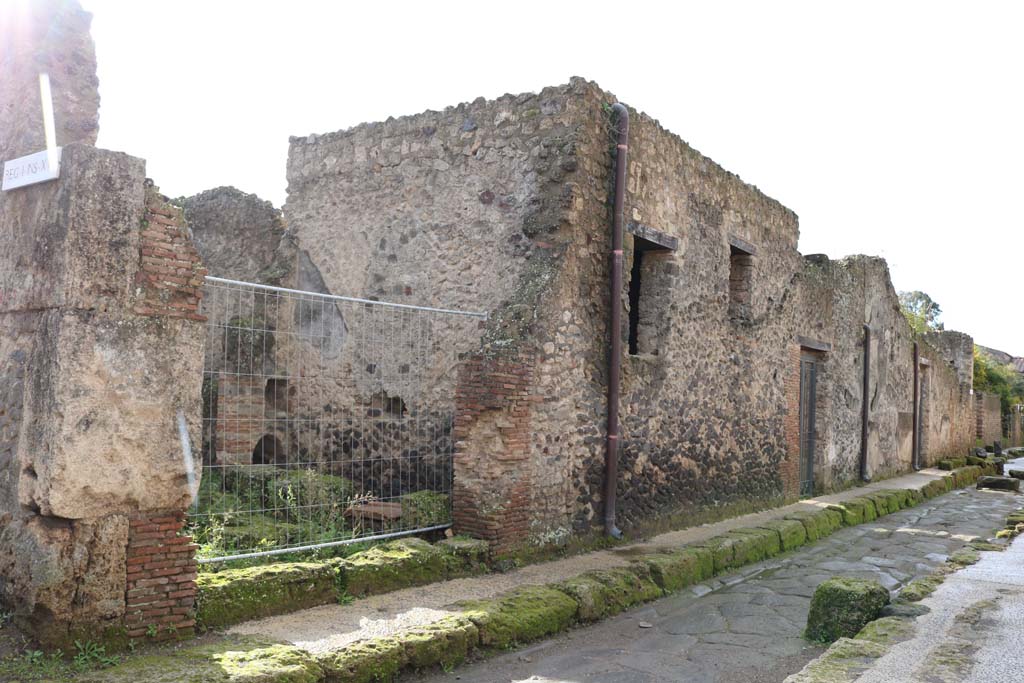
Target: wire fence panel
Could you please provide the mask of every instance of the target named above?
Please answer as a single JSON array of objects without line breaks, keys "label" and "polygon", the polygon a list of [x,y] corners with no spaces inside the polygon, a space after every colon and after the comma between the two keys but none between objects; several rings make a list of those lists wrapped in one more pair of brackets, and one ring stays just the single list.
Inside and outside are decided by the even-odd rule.
[{"label": "wire fence panel", "polygon": [[451,525],[452,437],[456,359],[451,340],[470,333],[484,314],[401,305],[257,285],[209,277],[204,288],[203,311],[208,320],[203,389],[202,475],[190,514],[191,533],[200,546],[199,559],[206,562],[278,553],[444,528]]}]

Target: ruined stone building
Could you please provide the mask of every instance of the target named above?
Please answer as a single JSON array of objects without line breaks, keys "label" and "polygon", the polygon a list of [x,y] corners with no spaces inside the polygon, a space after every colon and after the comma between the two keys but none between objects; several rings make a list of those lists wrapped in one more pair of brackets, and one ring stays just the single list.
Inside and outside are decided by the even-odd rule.
[{"label": "ruined stone building", "polygon": [[[0,28],[0,156],[4,161],[44,149],[35,91],[39,67],[51,73],[61,159],[59,179],[0,193],[0,557],[0,600],[41,640],[65,645],[82,632],[137,638],[155,623],[163,633],[187,633],[193,622],[197,544],[181,531],[199,491],[238,466],[266,472],[305,492],[294,473],[313,474],[326,489],[337,525],[354,524],[349,499],[387,488],[396,516],[489,539],[496,554],[602,534],[605,504],[610,312],[621,311],[620,443],[615,484],[618,525],[630,535],[748,510],[901,473],[998,437],[999,402],[972,393],[972,338],[961,333],[936,331],[917,339],[903,317],[884,260],[860,255],[838,260],[799,254],[797,215],[698,153],[651,118],[632,109],[624,192],[623,283],[610,304],[612,193],[618,138],[613,96],[581,78],[534,94],[512,95],[289,141],[287,205],[282,209],[226,187],[172,201],[158,193],[140,158],[95,148],[99,101],[88,15],[72,0],[39,0],[27,24]],[[268,503],[244,532],[257,541],[296,525]],[[374,307],[383,301],[422,308]]]},{"label": "ruined stone building", "polygon": [[[454,502],[456,527],[492,539],[498,547],[562,540],[600,527],[608,354],[610,202],[616,133],[608,108],[616,99],[590,82],[578,80],[534,94],[510,95],[336,132],[291,139],[288,167],[287,223],[333,291],[490,311],[489,322],[475,333],[451,340],[467,358],[454,390],[459,392]],[[970,337],[950,332],[917,341],[902,316],[884,260],[859,256],[836,261],[797,252],[797,215],[697,152],[642,113],[631,124],[625,207],[628,221],[623,292],[622,444],[618,490],[620,524],[632,531],[713,510],[741,509],[852,484],[861,474],[862,430],[867,402],[865,477],[881,478],[911,469],[916,445],[921,466],[971,446],[975,438]],[[868,391],[864,396],[865,327],[870,328]],[[922,400],[915,411],[915,376]]]}]

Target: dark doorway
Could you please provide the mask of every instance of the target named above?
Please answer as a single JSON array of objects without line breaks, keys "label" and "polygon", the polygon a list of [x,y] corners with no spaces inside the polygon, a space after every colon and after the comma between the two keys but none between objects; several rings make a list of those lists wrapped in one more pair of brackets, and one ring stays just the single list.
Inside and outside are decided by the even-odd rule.
[{"label": "dark doorway", "polygon": [[814,468],[816,437],[816,419],[818,359],[812,354],[805,353],[801,355],[800,368],[799,436],[800,451],[799,472],[801,497],[814,495]]},{"label": "dark doorway", "polygon": [[258,441],[253,450],[252,457],[252,464],[285,464],[287,460],[285,448],[278,438],[267,433]]},{"label": "dark doorway", "polygon": [[628,351],[630,355],[648,354],[657,355],[659,337],[658,328],[669,300],[668,296],[658,296],[660,287],[664,294],[664,270],[665,256],[670,255],[672,250],[654,242],[635,236],[633,240],[634,248],[629,282],[628,295],[629,308]]}]

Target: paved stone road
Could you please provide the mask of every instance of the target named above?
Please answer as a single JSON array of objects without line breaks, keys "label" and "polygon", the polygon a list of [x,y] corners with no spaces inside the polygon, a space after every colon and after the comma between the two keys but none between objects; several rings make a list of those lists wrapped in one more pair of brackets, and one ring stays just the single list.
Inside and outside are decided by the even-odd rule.
[{"label": "paved stone road", "polygon": [[1005,516],[1020,505],[1020,495],[967,489],[956,491],[870,523],[840,530],[825,540],[781,558],[754,565],[741,572],[630,611],[612,619],[525,649],[420,680],[438,683],[457,680],[474,683],[533,681],[547,683],[648,683],[652,682],[733,683],[781,681],[823,651],[801,639],[812,592],[818,583],[836,574],[877,579],[890,590],[930,572],[973,536],[987,536],[1002,526]]}]

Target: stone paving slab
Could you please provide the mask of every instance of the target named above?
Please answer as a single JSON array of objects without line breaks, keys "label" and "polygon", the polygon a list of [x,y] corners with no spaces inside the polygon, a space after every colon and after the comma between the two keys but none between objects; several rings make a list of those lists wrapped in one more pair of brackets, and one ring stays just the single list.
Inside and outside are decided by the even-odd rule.
[{"label": "stone paving slab", "polygon": [[[632,681],[642,682],[753,683],[781,680],[821,653],[823,649],[801,638],[812,593],[819,582],[838,574],[878,580],[892,590],[935,570],[946,558],[976,536],[988,536],[1001,526],[1006,515],[1020,505],[1020,498],[1013,494],[965,489],[929,500],[919,505],[855,527],[844,528],[816,544],[795,551],[632,610],[597,625],[574,631],[547,642],[457,670],[458,680],[479,683],[531,681],[589,683]],[[417,679],[434,683],[453,680],[453,676],[440,674]]]}]

